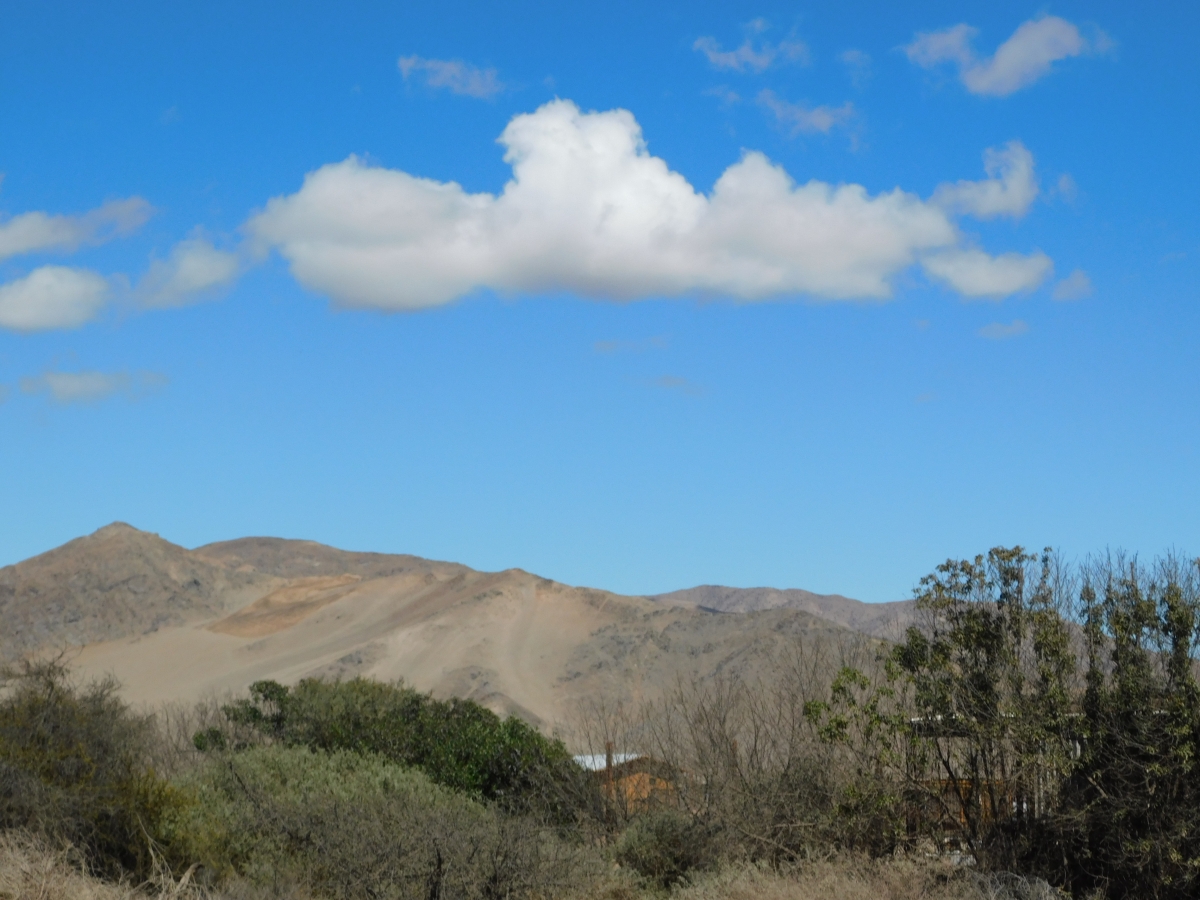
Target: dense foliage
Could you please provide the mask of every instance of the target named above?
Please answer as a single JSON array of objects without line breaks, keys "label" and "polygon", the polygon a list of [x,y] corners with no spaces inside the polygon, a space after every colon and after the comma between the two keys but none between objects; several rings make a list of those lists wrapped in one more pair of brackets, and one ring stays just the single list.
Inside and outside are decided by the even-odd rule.
[{"label": "dense foliage", "polygon": [[911,694],[906,725],[908,790],[942,814],[916,824],[940,826],[957,817],[971,852],[987,867],[1033,870],[1081,894],[1096,890],[1118,897],[1191,898],[1200,892],[1200,695],[1196,679],[1200,593],[1198,562],[1167,558],[1147,567],[1123,558],[1104,558],[1071,573],[1046,554],[1038,560],[1016,549],[996,549],[972,561],[949,561],[921,583],[916,599],[928,618],[923,628],[913,628],[893,657]]},{"label": "dense foliage", "polygon": [[512,897],[546,892],[578,873],[577,854],[551,835],[433,782],[423,774],[373,755],[343,750],[327,752],[277,745],[214,756],[181,782],[194,801],[169,821],[172,852],[182,861],[201,862],[209,872],[227,879],[233,875],[258,886],[304,885],[320,895],[341,900],[420,897],[473,898]]},{"label": "dense foliage", "polygon": [[113,681],[102,681],[79,687],[71,682],[63,665],[51,662],[27,665],[4,674],[0,699],[0,829],[20,828],[44,834],[79,851],[89,867],[112,874],[147,872],[151,865],[150,844],[160,832],[162,820],[178,803],[178,795],[148,764],[153,732],[153,721],[135,714],[118,698]]},{"label": "dense foliage", "polygon": [[[443,702],[404,686],[358,678],[348,681],[301,680],[293,689],[269,680],[254,683],[248,697],[225,707],[227,718],[287,745],[326,751],[344,750],[375,754],[396,763],[417,768],[435,782],[478,798],[499,803],[510,811],[539,814],[563,823],[572,820],[574,799],[583,775],[560,740],[549,739],[516,717],[502,718],[471,700],[452,699]],[[198,734],[199,745],[220,744],[218,732]]]}]

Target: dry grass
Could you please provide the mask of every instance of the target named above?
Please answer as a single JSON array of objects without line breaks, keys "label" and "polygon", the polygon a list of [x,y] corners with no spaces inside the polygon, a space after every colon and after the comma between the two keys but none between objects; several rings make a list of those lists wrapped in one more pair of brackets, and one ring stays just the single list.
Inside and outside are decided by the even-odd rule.
[{"label": "dry grass", "polygon": [[[213,894],[192,882],[190,871],[176,881],[164,869],[153,882],[137,886],[127,883],[118,884],[95,877],[83,870],[66,850],[54,848],[44,840],[18,831],[0,831],[0,900],[234,900],[230,896]],[[265,895],[242,892],[245,896],[238,900],[261,900]]]},{"label": "dry grass", "polygon": [[[730,866],[668,893],[637,889],[619,872],[602,887],[575,895],[575,900],[686,900],[1050,900],[1062,896],[1040,883],[1021,879],[985,878],[945,863],[901,859],[869,860],[843,859],[804,864],[789,871],[776,871],[750,866]],[[232,894],[214,895],[189,882],[186,877],[177,882],[162,878],[159,885],[117,885],[89,876],[72,863],[67,852],[52,849],[42,841],[17,832],[0,832],[0,900],[235,900],[265,900],[268,893],[235,889]],[[271,898],[304,896],[285,889],[282,893],[270,892]]]},{"label": "dry grass", "polygon": [[948,866],[899,860],[874,861],[840,860],[805,865],[790,872],[778,872],[748,867],[727,870],[678,892],[679,900],[821,900],[983,900],[970,880]]},{"label": "dry grass", "polygon": [[71,865],[65,853],[52,850],[40,841],[12,832],[0,832],[0,900],[131,900],[138,894],[132,888],[109,884],[85,875],[76,867]]},{"label": "dry grass", "polygon": [[747,865],[726,867],[716,873],[698,876],[693,883],[672,889],[669,893],[634,889],[618,877],[598,890],[582,895],[587,900],[650,900],[667,897],[671,900],[1057,900],[1062,896],[1041,882],[1011,877],[988,878],[945,862],[896,858],[877,860],[843,858],[803,864],[787,871],[778,871]]}]

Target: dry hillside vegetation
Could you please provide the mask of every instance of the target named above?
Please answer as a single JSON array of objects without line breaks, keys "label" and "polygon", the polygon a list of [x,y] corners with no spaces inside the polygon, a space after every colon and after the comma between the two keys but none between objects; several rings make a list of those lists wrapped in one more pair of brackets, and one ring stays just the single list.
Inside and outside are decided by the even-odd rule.
[{"label": "dry hillside vegetation", "polygon": [[[838,597],[787,591],[784,603],[749,592],[741,601],[727,603],[738,615],[723,614],[680,595],[633,597],[557,583],[517,569],[488,573],[412,556],[346,552],[307,541],[251,537],[188,550],[126,525],[115,524],[35,558],[0,571],[0,615],[15,626],[0,639],[0,660],[33,650],[82,646],[71,657],[80,674],[114,674],[133,702],[177,701],[237,690],[264,678],[290,683],[309,676],[399,679],[441,697],[464,697],[547,728],[569,721],[583,698],[636,705],[678,682],[703,681],[722,671],[753,679],[798,640],[835,664],[842,647],[880,629],[859,608],[868,605]],[[815,598],[810,609],[798,608],[793,595]]]},{"label": "dry hillside vegetation", "polygon": [[[850,859],[817,863],[789,872],[775,872],[750,866],[731,867],[718,874],[701,879],[672,893],[679,900],[1015,900],[1020,894],[999,883],[953,871],[942,865],[899,860],[876,862]],[[64,852],[53,850],[43,841],[13,832],[0,834],[0,900],[226,900],[271,896],[269,892],[238,889],[234,894],[200,888],[184,878],[136,887],[103,881],[85,874]],[[618,879],[613,882],[560,894],[566,900],[634,900],[642,896],[655,896]],[[1032,891],[1028,892],[1029,900],[1043,900]],[[306,895],[293,889],[292,896],[299,899]],[[1051,900],[1053,894],[1046,892],[1045,900]]]}]

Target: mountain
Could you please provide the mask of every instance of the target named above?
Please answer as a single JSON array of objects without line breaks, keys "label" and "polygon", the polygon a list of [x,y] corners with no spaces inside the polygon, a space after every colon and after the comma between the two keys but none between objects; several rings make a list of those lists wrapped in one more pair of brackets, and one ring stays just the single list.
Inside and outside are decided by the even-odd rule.
[{"label": "mountain", "polygon": [[[6,624],[0,655],[10,657],[37,648],[51,652],[72,644],[72,663],[82,675],[116,675],[130,700],[152,704],[244,690],[251,681],[268,678],[289,682],[308,676],[398,678],[438,696],[463,696],[549,729],[569,722],[581,706],[601,700],[609,705],[647,700],[678,683],[702,683],[724,672],[767,678],[775,665],[799,655],[827,667],[878,643],[842,623],[767,596],[730,599],[732,589],[703,588],[657,598],[627,596],[561,584],[517,569],[491,573],[413,556],[346,552],[307,541],[248,537],[189,550],[119,523],[0,572],[0,621]],[[839,597],[825,606],[850,622],[857,602]]]},{"label": "mountain", "polygon": [[801,610],[854,631],[890,641],[902,640],[906,628],[915,622],[915,603],[911,600],[870,604],[835,594],[822,595],[798,589],[752,588],[744,589],[710,585],[704,585],[655,596],[651,599],[665,603],[726,613],[742,613],[774,609]]},{"label": "mountain", "polygon": [[237,572],[222,564],[210,562],[158,537],[119,522],[48,552],[0,570],[0,660],[49,645],[73,645],[113,639],[212,618],[252,601],[274,585],[274,579],[251,570]]}]

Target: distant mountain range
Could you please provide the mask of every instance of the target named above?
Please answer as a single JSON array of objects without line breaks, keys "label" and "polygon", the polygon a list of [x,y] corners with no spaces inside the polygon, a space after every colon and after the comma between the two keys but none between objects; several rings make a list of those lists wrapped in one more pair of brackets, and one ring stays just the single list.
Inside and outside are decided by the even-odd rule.
[{"label": "distant mountain range", "polygon": [[584,702],[630,703],[652,697],[682,680],[695,684],[727,671],[765,678],[779,661],[802,651],[833,665],[842,656],[899,636],[912,617],[912,602],[875,604],[799,590],[703,586],[656,596],[634,597],[560,584],[517,569],[488,573],[413,556],[347,552],[308,541],[248,537],[189,550],[118,522],[0,572],[0,659],[65,650],[82,674],[114,674],[134,702],[158,703],[242,690],[257,678],[291,681],[310,675],[398,678],[440,696],[464,696],[547,728],[567,723]]}]

